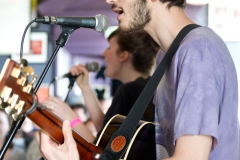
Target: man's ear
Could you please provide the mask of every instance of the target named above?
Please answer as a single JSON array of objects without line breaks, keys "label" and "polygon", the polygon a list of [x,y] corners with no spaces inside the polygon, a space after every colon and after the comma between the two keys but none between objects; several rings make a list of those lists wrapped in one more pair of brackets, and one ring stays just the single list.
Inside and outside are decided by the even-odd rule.
[{"label": "man's ear", "polygon": [[123,62],[129,59],[130,53],[128,51],[124,51],[120,53],[119,56],[120,62]]}]

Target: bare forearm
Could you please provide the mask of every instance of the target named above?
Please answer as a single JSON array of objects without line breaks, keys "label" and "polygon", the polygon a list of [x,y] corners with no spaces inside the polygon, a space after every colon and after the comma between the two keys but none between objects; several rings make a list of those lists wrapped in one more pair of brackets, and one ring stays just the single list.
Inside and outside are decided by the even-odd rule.
[{"label": "bare forearm", "polygon": [[208,160],[208,157],[207,159],[195,158],[189,158],[183,157],[179,156],[181,157],[172,157],[165,159],[162,160],[194,160],[192,159],[197,160]]},{"label": "bare forearm", "polygon": [[88,140],[88,141],[92,143],[95,139],[95,138],[92,134],[86,127],[83,123],[80,123],[76,125],[76,127],[75,125],[73,129],[83,137]]},{"label": "bare forearm", "polygon": [[85,104],[86,106],[92,121],[94,124],[98,132],[101,129],[103,120],[104,118],[104,114],[102,110],[99,102],[95,94],[95,93],[91,87],[89,87],[91,86],[87,87],[82,90]]},{"label": "bare forearm", "polygon": [[174,153],[172,157],[164,159],[165,160],[208,160],[212,144],[212,138],[211,136],[203,135],[184,135],[180,137],[179,137],[176,142],[176,145]]}]

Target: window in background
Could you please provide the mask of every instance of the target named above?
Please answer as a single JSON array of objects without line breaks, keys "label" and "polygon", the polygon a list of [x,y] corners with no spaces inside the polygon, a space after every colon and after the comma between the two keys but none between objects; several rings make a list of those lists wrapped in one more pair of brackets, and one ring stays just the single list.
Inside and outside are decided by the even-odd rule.
[{"label": "window in background", "polygon": [[209,3],[208,13],[209,17],[208,18],[208,26],[213,29],[216,33],[220,35],[225,42],[228,41],[228,42],[231,41],[231,42],[236,41],[240,42],[240,1],[234,0],[230,1],[232,2],[226,1],[216,1]]},{"label": "window in background", "polygon": [[[30,5],[31,1],[27,0],[0,0],[0,17],[1,21],[0,30],[0,54],[4,55],[11,54],[19,53],[20,52],[20,48],[22,36],[24,31],[26,27],[30,21]],[[30,49],[29,32],[29,30],[24,40],[24,48],[23,52],[25,53],[29,53]]]}]

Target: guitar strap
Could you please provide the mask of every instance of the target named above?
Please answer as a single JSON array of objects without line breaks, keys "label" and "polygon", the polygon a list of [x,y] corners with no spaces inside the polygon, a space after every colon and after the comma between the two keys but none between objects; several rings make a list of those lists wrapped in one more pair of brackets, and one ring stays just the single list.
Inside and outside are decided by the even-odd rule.
[{"label": "guitar strap", "polygon": [[141,118],[150,101],[153,96],[154,92],[158,85],[167,68],[168,68],[171,63],[172,58],[177,50],[182,40],[191,30],[201,26],[194,24],[189,24],[182,29],[174,40],[172,44],[153,74],[146,85],[131,109],[126,118],[118,130],[118,131],[113,134],[110,140],[105,148],[101,157],[101,160],[119,160],[122,156],[126,150],[135,131],[139,121]]}]

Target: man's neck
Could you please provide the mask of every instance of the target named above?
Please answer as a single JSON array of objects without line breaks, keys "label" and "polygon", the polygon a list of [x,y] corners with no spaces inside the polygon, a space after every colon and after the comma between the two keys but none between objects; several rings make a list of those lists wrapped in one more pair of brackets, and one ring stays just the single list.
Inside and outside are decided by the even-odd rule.
[{"label": "man's neck", "polygon": [[152,15],[152,19],[150,23],[145,27],[145,29],[153,38],[160,46],[163,51],[167,52],[173,41],[182,28],[189,24],[195,23],[189,19],[185,13],[184,10],[178,7],[171,7],[169,10],[166,5],[167,4],[161,4],[161,2],[155,2],[159,5],[154,6],[153,4]]}]

